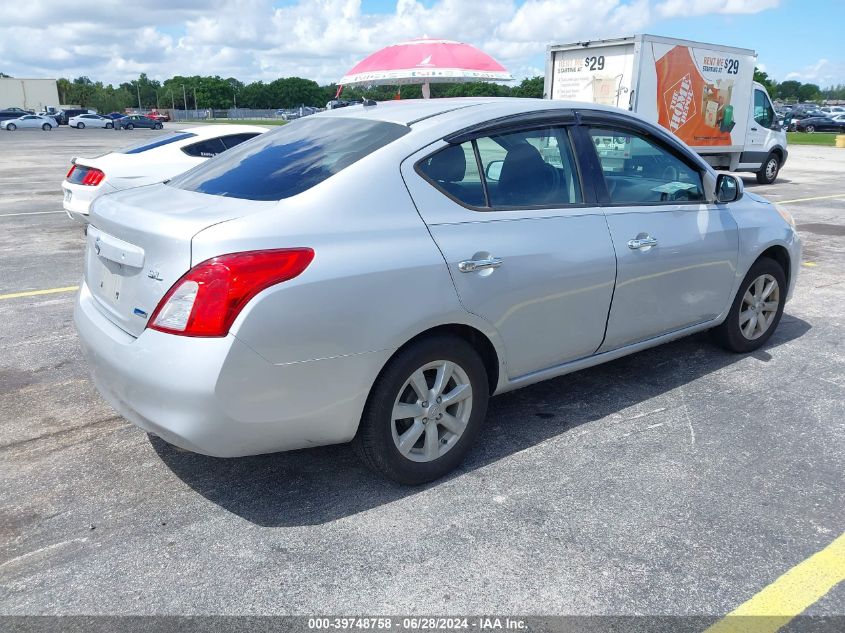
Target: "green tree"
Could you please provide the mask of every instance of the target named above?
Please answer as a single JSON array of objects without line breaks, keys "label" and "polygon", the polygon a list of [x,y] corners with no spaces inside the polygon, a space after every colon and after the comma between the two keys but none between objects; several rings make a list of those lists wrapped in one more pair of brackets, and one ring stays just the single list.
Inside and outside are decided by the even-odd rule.
[{"label": "green tree", "polygon": [[777,96],[782,99],[793,101],[798,99],[798,91],[801,86],[801,82],[793,80],[788,80],[778,84],[777,91]]},{"label": "green tree", "polygon": [[763,85],[768,93],[773,96],[775,91],[776,83],[774,80],[769,77],[767,73],[763,71],[756,67],[753,74],[753,80]]},{"label": "green tree", "polygon": [[798,92],[798,98],[800,102],[817,101],[821,99],[821,91],[818,85],[809,83],[800,85]]},{"label": "green tree", "polygon": [[544,95],[544,76],[534,76],[536,77],[523,79],[521,83],[512,89],[512,95],[516,97],[537,98],[542,98]]}]

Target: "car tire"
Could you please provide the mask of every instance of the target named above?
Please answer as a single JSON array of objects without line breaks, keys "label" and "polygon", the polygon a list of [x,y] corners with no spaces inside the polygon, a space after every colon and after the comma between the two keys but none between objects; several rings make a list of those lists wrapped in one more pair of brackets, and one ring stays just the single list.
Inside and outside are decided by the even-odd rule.
[{"label": "car tire", "polygon": [[79,122],[76,127],[78,128],[76,129],[83,129],[85,128],[85,124],[81,122]]},{"label": "car tire", "polygon": [[760,170],[756,174],[756,179],[759,184],[773,184],[776,180],[779,173],[780,165],[780,160],[777,154],[771,152],[761,166]]},{"label": "car tire", "polygon": [[154,127],[154,129],[159,130],[163,129],[163,125],[160,123],[156,123]]},{"label": "car tire", "polygon": [[42,130],[46,131],[50,131],[52,128],[51,124],[45,123],[42,126]]},{"label": "car tire", "polygon": [[125,125],[125,129],[128,130],[133,130],[134,128],[134,124],[130,123],[129,123]]},{"label": "car tire", "polygon": [[[353,445],[354,450],[368,467],[392,480],[409,485],[417,485],[437,479],[455,469],[464,458],[482,427],[486,413],[490,390],[485,366],[476,350],[463,339],[449,335],[438,335],[415,342],[395,355],[384,368],[372,388]],[[395,418],[395,411],[400,407],[407,408],[408,418]],[[449,394],[453,395],[453,403],[439,402],[441,396],[445,402]]]},{"label": "car tire", "polygon": [[[715,341],[727,350],[739,353],[746,353],[757,349],[766,343],[777,327],[783,313],[787,290],[786,273],[778,262],[768,257],[761,257],[753,264],[743,280],[724,323],[711,330]],[[760,325],[761,317],[764,324]]]},{"label": "car tire", "polygon": [[16,125],[11,123],[6,126],[6,130],[9,131],[13,131],[17,129]]},{"label": "car tire", "polygon": [[804,129],[804,131],[811,134],[815,132],[815,127],[812,125],[807,125]]},{"label": "car tire", "polygon": [[106,128],[104,129],[111,129],[115,126],[111,123],[106,123],[104,127]]}]

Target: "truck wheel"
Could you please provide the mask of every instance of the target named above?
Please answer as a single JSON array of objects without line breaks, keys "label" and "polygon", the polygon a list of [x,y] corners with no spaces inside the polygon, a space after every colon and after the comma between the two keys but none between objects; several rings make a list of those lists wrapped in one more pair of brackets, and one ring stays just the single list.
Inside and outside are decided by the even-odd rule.
[{"label": "truck wheel", "polygon": [[757,182],[761,184],[773,184],[775,181],[779,172],[780,162],[778,157],[775,153],[770,153],[762,165],[760,170],[756,174]]},{"label": "truck wheel", "polygon": [[811,134],[815,132],[815,129],[813,125],[807,125],[804,131]]}]

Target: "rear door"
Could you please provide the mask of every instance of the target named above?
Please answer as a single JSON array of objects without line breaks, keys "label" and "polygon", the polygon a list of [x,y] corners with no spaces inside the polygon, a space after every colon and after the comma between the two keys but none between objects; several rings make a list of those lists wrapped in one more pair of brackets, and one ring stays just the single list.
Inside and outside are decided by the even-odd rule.
[{"label": "rear door", "polygon": [[568,124],[550,124],[526,129],[491,130],[475,138],[450,145],[442,142],[411,157],[402,164],[403,176],[416,205],[446,261],[463,307],[497,327],[507,353],[507,373],[511,379],[593,354],[602,341],[615,275],[615,257],[604,216],[595,206],[592,190],[585,188],[575,160]]},{"label": "rear door", "polygon": [[618,273],[605,339],[600,351],[607,351],[712,320],[724,310],[728,303],[736,269],[738,250],[737,226],[727,206],[707,202],[701,172],[693,160],[644,130],[599,123],[584,128],[600,164],[604,191],[600,193],[617,256]]}]

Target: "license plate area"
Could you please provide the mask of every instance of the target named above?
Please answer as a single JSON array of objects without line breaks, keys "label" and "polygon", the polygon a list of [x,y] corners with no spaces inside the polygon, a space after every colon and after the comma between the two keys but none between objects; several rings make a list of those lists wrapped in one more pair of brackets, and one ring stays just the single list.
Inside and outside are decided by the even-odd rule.
[{"label": "license plate area", "polygon": [[120,305],[122,285],[125,274],[124,266],[118,263],[106,260],[96,257],[95,259],[92,283],[93,289],[96,295],[115,306]]},{"label": "license plate area", "polygon": [[64,190],[63,188],[64,196],[64,202],[69,203],[71,202],[73,192],[70,190],[65,188]]}]

